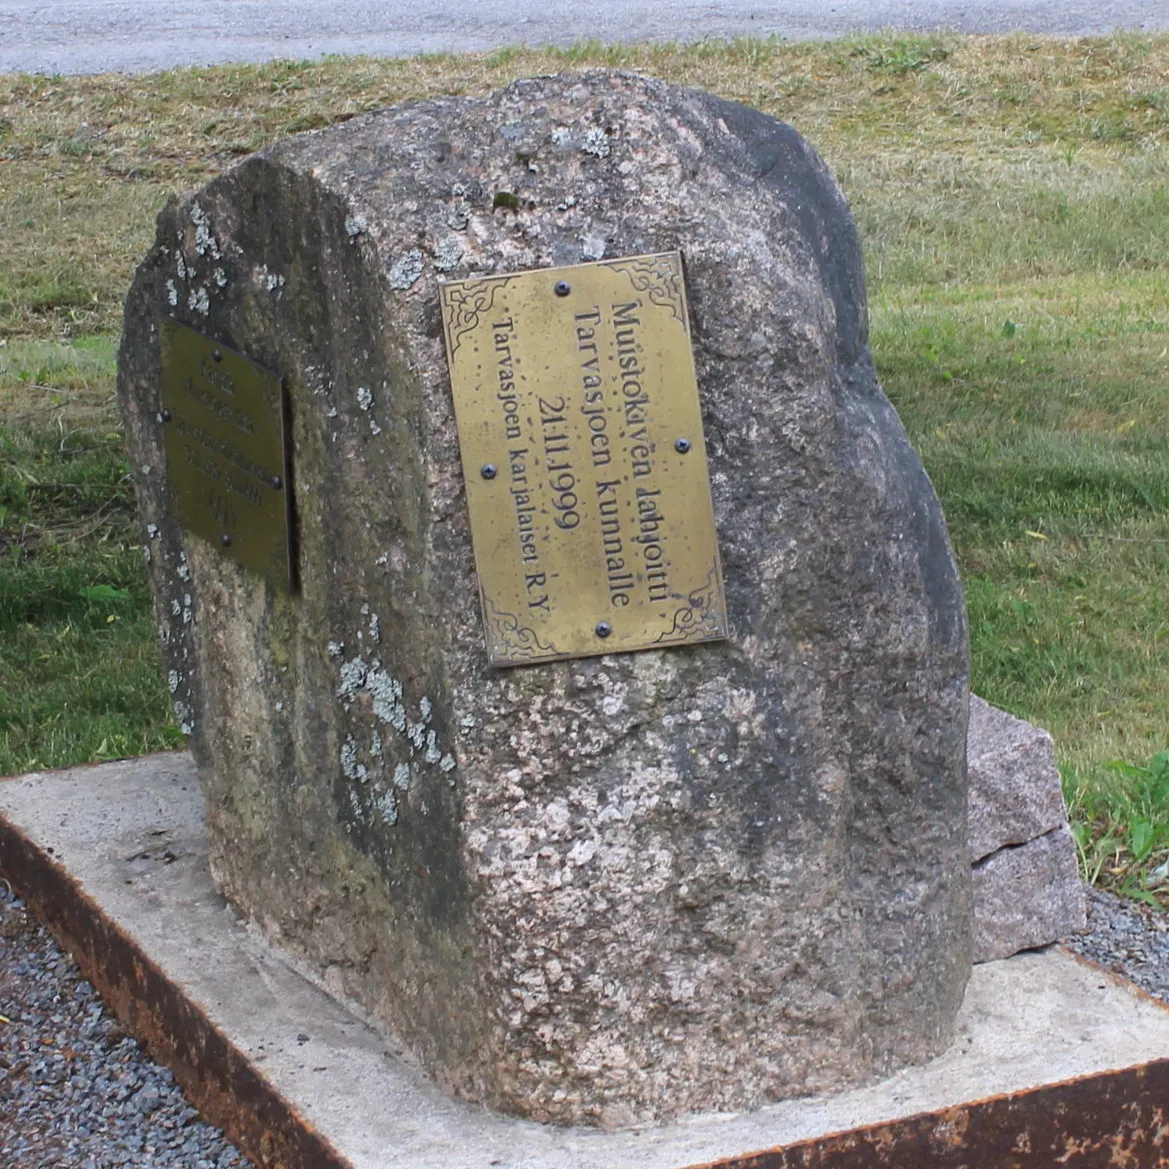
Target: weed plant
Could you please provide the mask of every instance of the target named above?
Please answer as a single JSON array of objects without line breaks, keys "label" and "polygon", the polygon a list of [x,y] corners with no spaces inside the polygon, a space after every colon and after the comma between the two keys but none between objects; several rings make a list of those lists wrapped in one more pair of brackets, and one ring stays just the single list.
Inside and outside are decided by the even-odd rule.
[{"label": "weed plant", "polygon": [[1169,871],[1169,201],[1169,36],[1078,39],[874,36],[811,45],[749,40],[678,47],[583,45],[560,53],[508,48],[491,54],[187,69],[150,76],[0,78],[0,773],[65,764],[176,745],[156,656],[112,387],[118,316],[133,265],[151,243],[154,214],[170,192],[194,187],[272,139],[434,93],[483,93],[518,76],[600,64],[636,69],[743,101],[794,123],[828,160],[851,203],[865,246],[875,363],[942,499],[968,593],[974,688],[988,700],[1052,730],[1087,875],[1142,898],[1158,898]]}]

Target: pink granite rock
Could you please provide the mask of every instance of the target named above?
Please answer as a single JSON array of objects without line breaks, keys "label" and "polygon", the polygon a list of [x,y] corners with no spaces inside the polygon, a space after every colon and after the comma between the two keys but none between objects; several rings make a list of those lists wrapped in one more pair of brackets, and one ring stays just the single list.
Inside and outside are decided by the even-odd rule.
[{"label": "pink granite rock", "polygon": [[974,877],[974,962],[982,962],[1004,957],[1025,949],[1056,942],[1086,927],[1086,903],[1074,841],[1070,832],[1050,734],[971,695],[968,731],[969,813],[969,851]]},{"label": "pink granite rock", "polygon": [[[148,543],[165,662],[205,789],[214,876],[232,903],[405,1042],[440,1083],[494,1108],[556,1123],[632,1123],[843,1087],[930,1057],[950,1043],[970,966],[970,870],[966,854],[967,649],[962,593],[937,499],[871,367],[859,242],[843,200],[822,162],[791,128],[745,107],[624,73],[599,71],[519,82],[487,98],[448,97],[384,111],[279,143],[166,208],[128,299],[118,384]],[[685,254],[697,368],[732,635],[726,642],[497,670],[487,665],[439,311],[438,280],[675,249]],[[276,591],[168,519],[168,485],[160,436],[157,314],[172,316],[282,374],[289,391],[300,592]]]}]

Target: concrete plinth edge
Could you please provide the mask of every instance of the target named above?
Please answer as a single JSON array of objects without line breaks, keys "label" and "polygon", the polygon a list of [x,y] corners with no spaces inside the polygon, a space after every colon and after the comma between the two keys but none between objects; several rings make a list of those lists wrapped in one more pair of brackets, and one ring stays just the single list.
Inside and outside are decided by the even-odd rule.
[{"label": "concrete plinth edge", "polygon": [[849,1169],[922,1166],[1169,1165],[1169,1127],[1161,1116],[1169,1091],[1169,1011],[1129,985],[1056,949],[976,967],[954,1048],[930,1064],[842,1095],[784,1102],[745,1116],[706,1115],[668,1126],[610,1133],[547,1127],[500,1117],[445,1096],[392,1044],[303,978],[235,918],[209,882],[198,785],[188,756],[165,755],[0,781],[0,873],[71,952],[114,1012],[155,1058],[170,1067],[189,1098],[257,1163],[269,1169],[484,1169],[496,1165],[527,1169],[680,1169],[702,1165],[733,1169]]}]

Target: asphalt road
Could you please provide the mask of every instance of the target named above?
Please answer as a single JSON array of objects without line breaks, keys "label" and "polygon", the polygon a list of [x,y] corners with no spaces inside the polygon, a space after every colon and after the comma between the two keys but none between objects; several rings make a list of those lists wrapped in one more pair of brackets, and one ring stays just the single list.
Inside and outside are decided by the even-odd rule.
[{"label": "asphalt road", "polygon": [[144,72],[185,64],[315,58],[327,54],[411,55],[426,52],[483,50],[507,44],[567,45],[577,41],[687,40],[773,34],[790,39],[834,37],[854,31],[888,28],[992,33],[1018,29],[1056,35],[1092,35],[1116,30],[1169,31],[1169,0],[772,0],[575,0],[336,0],[201,0],[0,0],[0,72],[77,73],[109,71]]}]

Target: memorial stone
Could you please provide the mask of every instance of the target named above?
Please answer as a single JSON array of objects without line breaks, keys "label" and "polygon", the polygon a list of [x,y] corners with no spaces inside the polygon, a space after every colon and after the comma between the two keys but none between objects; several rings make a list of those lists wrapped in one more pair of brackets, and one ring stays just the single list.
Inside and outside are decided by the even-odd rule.
[{"label": "memorial stone", "polygon": [[[169,686],[201,772],[214,876],[226,897],[264,932],[401,1040],[440,1083],[473,1102],[552,1123],[634,1124],[848,1086],[930,1058],[949,1044],[972,960],[966,823],[967,648],[962,596],[938,501],[872,371],[857,231],[825,166],[792,128],[743,106],[625,73],[595,71],[519,82],[486,98],[446,97],[394,108],[280,142],[166,207],[127,300],[119,380]],[[517,301],[483,301],[492,348],[468,368],[455,351],[453,301],[521,273],[544,325]],[[514,587],[517,558],[548,555],[567,508],[580,519],[552,580]],[[486,546],[512,580],[511,607],[492,630]],[[258,412],[268,378],[286,399],[284,447]],[[571,466],[546,440],[541,397],[573,433]],[[170,368],[167,336],[211,358]],[[535,639],[558,650],[526,665],[507,650]],[[263,506],[268,519],[236,538],[232,515]],[[631,368],[644,371],[642,391],[621,397]],[[463,413],[462,391],[499,409]],[[265,558],[249,565],[243,545],[259,539]]]}]

